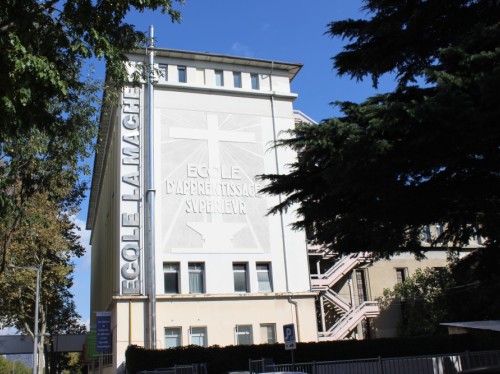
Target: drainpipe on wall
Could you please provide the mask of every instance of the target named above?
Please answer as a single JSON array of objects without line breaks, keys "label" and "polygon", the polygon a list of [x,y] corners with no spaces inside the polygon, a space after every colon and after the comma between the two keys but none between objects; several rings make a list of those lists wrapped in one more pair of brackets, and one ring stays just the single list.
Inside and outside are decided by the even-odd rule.
[{"label": "drainpipe on wall", "polygon": [[154,222],[155,216],[155,201],[154,178],[154,148],[153,135],[154,129],[153,106],[153,90],[154,46],[154,36],[153,27],[151,24],[150,29],[150,35],[148,75],[148,170],[148,176],[147,197],[149,217],[148,238],[149,272],[149,295],[150,305],[149,322],[151,329],[151,340],[150,345],[152,349],[156,349],[156,294],[155,259],[155,248],[154,244],[155,236],[155,226]]},{"label": "drainpipe on wall", "polygon": [[[272,76],[274,68],[274,63],[272,60],[271,65],[271,71],[269,75],[270,88],[271,94],[271,112],[273,131],[273,142],[274,146],[275,158],[276,173],[280,174],[279,166],[278,153],[276,146],[277,140],[276,128],[274,98],[275,93],[273,90],[272,80]],[[280,222],[281,228],[282,244],[284,264],[285,277],[286,287],[286,293],[290,292],[289,288],[288,271],[287,259],[285,239],[283,214],[280,211]],[[281,193],[278,196],[280,206],[282,202]]]},{"label": "drainpipe on wall", "polygon": [[290,296],[288,299],[288,301],[289,303],[294,305],[295,311],[295,316],[297,328],[296,327],[297,342],[300,342],[300,328],[299,319],[298,308],[298,304],[295,300],[294,302]]}]

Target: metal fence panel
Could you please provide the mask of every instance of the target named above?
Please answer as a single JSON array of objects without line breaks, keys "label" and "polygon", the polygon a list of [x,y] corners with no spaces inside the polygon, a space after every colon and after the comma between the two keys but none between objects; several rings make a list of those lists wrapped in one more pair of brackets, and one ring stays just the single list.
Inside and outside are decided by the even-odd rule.
[{"label": "metal fence panel", "polygon": [[[283,371],[298,371],[313,374],[426,374],[455,374],[461,372],[462,370],[489,366],[500,366],[500,351],[484,351],[482,352],[467,352],[459,354],[451,354],[428,356],[385,358],[323,362],[299,363],[292,366],[291,364],[279,365],[266,365],[266,371],[282,372]],[[258,373],[258,371],[251,370],[252,373]],[[256,365],[252,368],[256,369]]]}]

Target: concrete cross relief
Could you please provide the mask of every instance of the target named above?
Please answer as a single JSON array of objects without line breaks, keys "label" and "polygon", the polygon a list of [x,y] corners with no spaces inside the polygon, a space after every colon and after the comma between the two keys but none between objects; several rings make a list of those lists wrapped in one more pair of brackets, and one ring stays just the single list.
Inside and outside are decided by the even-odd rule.
[{"label": "concrete cross relief", "polygon": [[[209,170],[217,169],[222,170],[220,156],[220,142],[248,143],[256,143],[254,134],[247,132],[240,132],[223,130],[219,129],[218,116],[214,114],[206,114],[207,125],[207,129],[192,129],[176,127],[169,128],[169,137],[176,139],[184,139],[206,141],[208,146],[208,166]],[[222,215],[218,213],[207,213],[208,218],[206,222],[187,222],[188,227],[201,235],[203,249],[233,248],[233,236],[245,227],[246,223],[237,223],[223,222]],[[220,174],[210,176],[210,182],[216,183],[221,181]],[[212,199],[221,198],[212,195]]]}]

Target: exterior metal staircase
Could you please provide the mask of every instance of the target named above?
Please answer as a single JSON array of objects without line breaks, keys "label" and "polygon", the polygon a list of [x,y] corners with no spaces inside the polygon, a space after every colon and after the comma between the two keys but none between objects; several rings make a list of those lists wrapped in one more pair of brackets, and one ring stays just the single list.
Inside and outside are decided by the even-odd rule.
[{"label": "exterior metal staircase", "polygon": [[346,256],[343,257],[332,266],[326,273],[315,275],[311,275],[311,285],[314,290],[318,290],[323,287],[331,287],[335,284],[353,269],[357,266],[361,264],[367,263],[370,259],[370,255],[365,252],[358,253]]},{"label": "exterior metal staircase", "polygon": [[[369,253],[362,252],[340,258],[336,263],[323,274],[311,274],[311,286],[313,290],[320,292],[321,314],[323,329],[319,333],[319,340],[322,341],[344,339],[353,331],[360,322],[367,318],[373,318],[378,316],[380,312],[377,302],[371,301],[366,301],[356,306],[347,302],[332,289],[334,286],[354,269],[360,265],[368,263],[371,259]],[[324,259],[332,255],[326,252],[322,253],[320,249],[314,247],[313,251],[309,251],[310,254],[316,256],[320,255]],[[327,309],[323,304],[323,300],[328,303]],[[328,319],[328,323],[324,323]]]},{"label": "exterior metal staircase", "polygon": [[360,322],[366,318],[373,318],[378,316],[380,312],[378,303],[374,301],[367,301],[350,310],[332,326],[325,332],[319,332],[319,340],[322,341],[344,339]]}]

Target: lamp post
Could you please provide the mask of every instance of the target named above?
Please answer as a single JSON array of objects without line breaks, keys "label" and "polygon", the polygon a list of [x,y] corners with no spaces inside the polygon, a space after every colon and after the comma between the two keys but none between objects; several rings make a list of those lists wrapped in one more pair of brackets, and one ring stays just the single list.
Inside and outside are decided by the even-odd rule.
[{"label": "lamp post", "polygon": [[38,354],[39,324],[39,309],[40,287],[40,278],[42,265],[37,266],[39,267],[18,266],[10,264],[9,267],[13,268],[29,270],[36,271],[37,276],[36,285],[36,293],[35,310],[34,327],[33,336],[34,334],[33,353],[33,374],[37,374],[38,362]]}]

